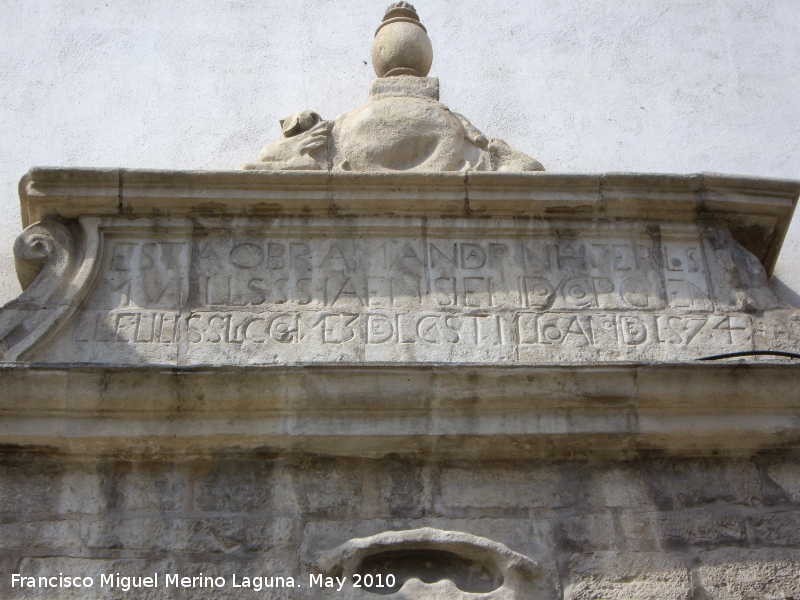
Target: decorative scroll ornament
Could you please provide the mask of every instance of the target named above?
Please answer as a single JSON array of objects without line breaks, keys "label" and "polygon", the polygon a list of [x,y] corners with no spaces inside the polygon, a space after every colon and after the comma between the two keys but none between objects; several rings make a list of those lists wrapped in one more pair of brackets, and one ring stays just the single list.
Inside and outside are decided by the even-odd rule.
[{"label": "decorative scroll ornament", "polygon": [[22,349],[38,337],[32,333],[43,328],[60,310],[63,298],[69,286],[76,262],[74,245],[72,236],[65,226],[55,221],[43,221],[27,227],[17,239],[14,246],[15,262],[19,281],[24,291],[19,297],[5,305],[0,313],[0,355],[5,360],[15,360]]},{"label": "decorative scroll ornament", "polygon": [[317,113],[302,110],[280,121],[284,139],[267,145],[261,150],[257,162],[240,165],[243,170],[304,170],[383,171],[544,171],[539,162],[509,146],[501,140],[487,138],[464,117],[451,111],[439,101],[439,79],[426,77],[432,64],[433,52],[427,33],[413,6],[405,2],[390,5],[376,33],[372,49],[373,66],[379,78],[371,84],[370,97],[365,104],[330,121],[324,121]]},{"label": "decorative scroll ornament", "polygon": [[413,530],[385,532],[371,537],[350,540],[320,557],[313,566],[330,577],[346,577],[348,582],[358,583],[361,587],[345,586],[343,600],[376,600],[381,597],[402,600],[528,600],[538,596],[535,581],[541,577],[541,569],[537,563],[503,545],[488,539],[464,533],[427,528]]}]

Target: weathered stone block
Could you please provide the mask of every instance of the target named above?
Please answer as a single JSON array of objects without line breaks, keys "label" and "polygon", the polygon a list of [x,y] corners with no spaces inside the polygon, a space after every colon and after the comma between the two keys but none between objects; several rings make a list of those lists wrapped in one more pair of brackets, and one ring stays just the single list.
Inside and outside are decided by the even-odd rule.
[{"label": "weathered stone block", "polygon": [[57,509],[59,514],[97,514],[107,509],[109,501],[106,491],[105,484],[107,477],[103,472],[97,472],[92,469],[86,470],[79,468],[72,468],[61,477],[57,494]]},{"label": "weathered stone block", "polygon": [[624,513],[619,517],[627,550],[647,551],[677,549],[695,546],[708,547],[726,544],[740,544],[746,542],[745,519],[740,514],[727,512],[693,511],[684,511],[661,513],[652,512],[642,513]]},{"label": "weathered stone block", "polygon": [[132,518],[132,519],[100,521],[90,524],[88,546],[94,548],[133,549],[154,552],[175,551],[198,552],[230,552],[244,544],[244,526],[242,520],[237,518],[209,518],[205,519],[187,518]]},{"label": "weathered stone block", "polygon": [[570,600],[624,600],[632,598],[639,600],[687,600],[692,597],[689,571],[682,558],[670,554],[650,553],[598,553],[593,555],[583,556],[576,555],[570,560],[569,567],[568,583],[565,588],[564,597]]},{"label": "weathered stone block", "polygon": [[793,502],[800,502],[800,463],[792,462],[785,462],[773,465],[767,468],[767,473],[771,479],[779,485]]},{"label": "weathered stone block", "polygon": [[699,556],[701,563],[698,569],[700,582],[710,597],[716,600],[787,599],[800,597],[800,553],[796,550],[763,549],[757,550],[735,549],[722,549]]},{"label": "weathered stone block", "polygon": [[295,531],[299,524],[294,518],[280,518],[261,520],[262,519],[249,520],[245,522],[245,527],[248,550],[255,552],[267,552],[276,549],[285,549],[290,547],[293,543]]},{"label": "weathered stone block", "polygon": [[394,517],[421,518],[431,500],[425,492],[425,477],[424,468],[416,461],[397,459],[388,459],[377,462],[374,466],[377,472],[381,504],[389,513],[385,516]]},{"label": "weathered stone block", "polygon": [[365,465],[356,460],[342,460],[330,458],[309,458],[286,465],[284,469],[294,489],[294,493],[300,512],[312,514],[354,515],[361,510],[362,474]]},{"label": "weathered stone block", "polygon": [[761,487],[757,469],[752,463],[745,461],[721,461],[681,460],[679,461],[655,461],[643,469],[645,479],[648,485],[653,501],[659,509],[666,510],[703,505],[722,501],[736,504],[749,505],[760,503],[761,497]]},{"label": "weathered stone block", "polygon": [[0,465],[0,497],[3,501],[0,505],[0,511],[11,515],[28,514],[62,515],[81,514],[95,514],[105,509],[108,504],[104,489],[105,476],[91,467],[87,471],[76,465],[47,459],[26,465],[19,464]]},{"label": "weathered stone block", "polygon": [[750,518],[754,534],[762,546],[787,546],[800,547],[800,511],[788,511],[755,515]]},{"label": "weathered stone block", "polygon": [[649,494],[649,490],[644,480],[642,469],[621,467],[613,465],[603,469],[597,469],[592,476],[592,487],[590,501],[592,506],[612,508],[629,508],[641,510],[653,505]]},{"label": "weathered stone block", "polygon": [[558,548],[567,552],[590,552],[614,549],[615,545],[615,530],[613,518],[610,514],[584,514],[566,517],[555,525],[557,538],[560,543]]},{"label": "weathered stone block", "polygon": [[82,548],[80,522],[76,520],[61,520],[59,521],[42,521],[7,523],[0,524],[0,548],[8,549],[45,550],[64,552],[73,552]]},{"label": "weathered stone block", "polygon": [[59,487],[56,479],[63,473],[54,465],[48,465],[44,463],[26,469],[12,466],[0,466],[0,495],[3,499],[0,508],[4,513],[55,512],[57,491]]},{"label": "weathered stone block", "polygon": [[233,512],[265,510],[270,506],[270,499],[275,485],[274,464],[271,460],[245,459],[240,460],[232,459],[223,459],[208,463],[195,463],[195,478],[193,484],[193,502],[195,510]]},{"label": "weathered stone block", "polygon": [[529,508],[545,508],[561,506],[570,503],[569,494],[562,494],[559,471],[551,468],[522,468],[515,466],[497,466],[467,468],[443,468],[440,477],[442,510],[446,511],[456,509],[495,509],[499,511],[506,509],[525,510]]},{"label": "weathered stone block", "polygon": [[189,484],[186,474],[182,468],[174,463],[139,462],[135,463],[124,462],[115,464],[113,481],[114,489],[114,502],[116,509],[124,511],[171,511],[184,509],[188,500]]}]

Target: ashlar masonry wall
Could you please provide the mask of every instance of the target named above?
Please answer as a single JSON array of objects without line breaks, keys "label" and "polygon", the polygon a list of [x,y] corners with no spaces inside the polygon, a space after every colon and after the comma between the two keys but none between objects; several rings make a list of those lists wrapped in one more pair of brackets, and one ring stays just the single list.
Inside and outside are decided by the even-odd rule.
[{"label": "ashlar masonry wall", "polygon": [[[353,537],[424,526],[463,531],[496,540],[540,563],[545,570],[535,584],[542,598],[620,598],[698,599],[791,598],[800,595],[800,461],[795,453],[773,453],[744,458],[679,458],[644,452],[632,461],[522,460],[479,462],[436,462],[420,456],[392,456],[381,459],[337,458],[292,454],[249,453],[171,461],[111,456],[91,459],[6,450],[0,464],[0,492],[4,499],[0,529],[3,598],[314,598],[311,590],[266,589],[258,591],[231,588],[232,576],[293,576],[305,586],[317,555]],[[224,576],[225,588],[134,590],[99,588],[100,574],[142,575],[154,572]],[[97,583],[91,594],[78,590],[45,591],[11,589],[10,573],[92,575]],[[337,597],[333,591],[323,591],[321,597]]]}]

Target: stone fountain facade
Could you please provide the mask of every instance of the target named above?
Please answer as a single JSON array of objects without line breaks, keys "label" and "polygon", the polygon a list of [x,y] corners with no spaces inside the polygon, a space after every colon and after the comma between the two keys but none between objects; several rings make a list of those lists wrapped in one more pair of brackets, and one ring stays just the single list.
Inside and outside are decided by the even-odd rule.
[{"label": "stone fountain facade", "polygon": [[7,598],[287,598],[682,599],[787,598],[800,596],[800,371],[800,312],[773,294],[768,280],[800,192],[800,183],[723,175],[563,174],[545,172],[540,162],[483,133],[439,102],[438,80],[429,78],[432,46],[414,8],[403,2],[390,6],[373,43],[374,80],[365,104],[330,121],[307,109],[281,120],[282,137],[237,171],[209,172],[34,168],[20,182],[24,229],[14,249],[23,295],[0,310],[0,457],[0,589]]}]

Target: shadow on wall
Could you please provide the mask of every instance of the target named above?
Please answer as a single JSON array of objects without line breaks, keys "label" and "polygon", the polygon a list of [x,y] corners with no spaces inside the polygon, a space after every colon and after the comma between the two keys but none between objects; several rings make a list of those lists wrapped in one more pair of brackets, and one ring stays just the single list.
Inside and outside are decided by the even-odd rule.
[{"label": "shadow on wall", "polygon": [[770,280],[770,286],[775,294],[782,300],[790,304],[795,307],[800,307],[800,294],[792,289],[777,276],[773,276]]}]

